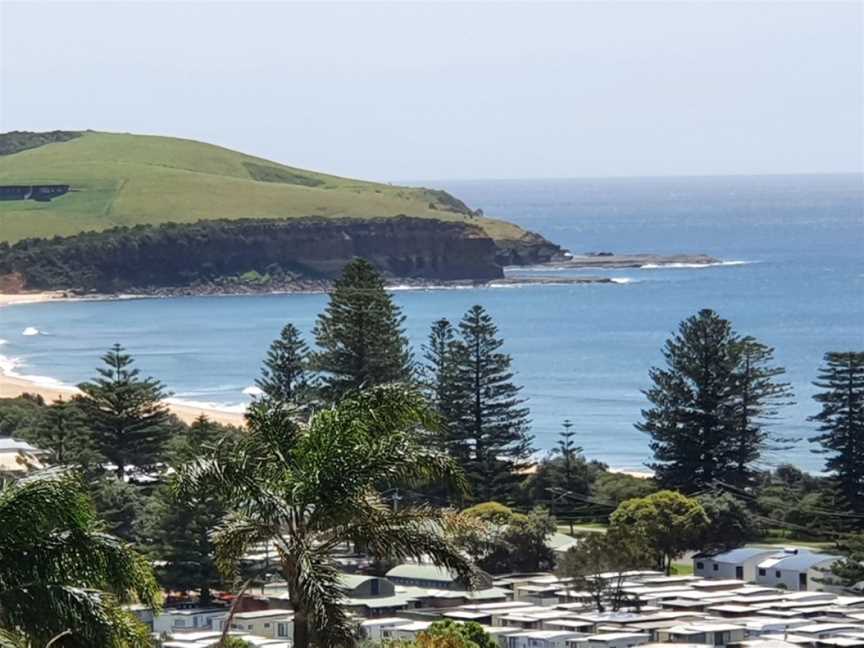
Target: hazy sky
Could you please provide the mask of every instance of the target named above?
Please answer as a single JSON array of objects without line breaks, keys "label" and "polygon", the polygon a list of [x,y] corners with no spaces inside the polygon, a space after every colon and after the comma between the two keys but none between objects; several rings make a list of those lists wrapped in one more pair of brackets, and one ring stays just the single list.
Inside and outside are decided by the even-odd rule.
[{"label": "hazy sky", "polygon": [[861,3],[804,2],[475,3],[302,4],[285,2],[0,2],[0,130],[92,129],[173,135],[209,141],[298,166],[372,179],[500,178],[861,171],[864,164],[864,53]]}]

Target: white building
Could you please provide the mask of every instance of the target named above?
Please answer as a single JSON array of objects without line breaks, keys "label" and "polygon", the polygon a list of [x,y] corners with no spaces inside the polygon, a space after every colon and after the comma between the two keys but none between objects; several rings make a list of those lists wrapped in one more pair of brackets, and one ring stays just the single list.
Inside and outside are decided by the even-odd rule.
[{"label": "white building", "polygon": [[834,562],[841,560],[838,556],[817,553],[802,549],[788,549],[780,553],[776,553],[764,559],[757,564],[755,582],[790,591],[821,590],[826,589],[826,584],[818,581],[827,577],[826,572]]},{"label": "white building", "polygon": [[42,461],[48,453],[35,447],[24,441],[20,441],[10,437],[0,437],[0,472],[15,473],[24,473],[44,467]]},{"label": "white building", "polygon": [[641,632],[605,632],[598,634],[579,638],[568,641],[568,648],[631,648],[645,644],[650,641],[650,634]]},{"label": "white building", "polygon": [[[230,629],[272,639],[291,639],[293,635],[293,622],[294,614],[292,610],[282,609],[261,610],[235,613],[231,621]],[[214,629],[221,631],[227,619],[227,615],[222,618],[214,621]]]},{"label": "white building", "polygon": [[777,549],[770,549],[750,547],[742,547],[717,554],[696,554],[693,559],[694,575],[704,578],[713,579],[734,579],[748,581],[755,581],[757,564],[776,553]]},{"label": "white building", "polygon": [[169,608],[154,616],[153,621],[153,632],[157,634],[170,633],[186,630],[215,630],[222,619],[226,618],[228,613],[225,608],[191,608],[187,609]]}]

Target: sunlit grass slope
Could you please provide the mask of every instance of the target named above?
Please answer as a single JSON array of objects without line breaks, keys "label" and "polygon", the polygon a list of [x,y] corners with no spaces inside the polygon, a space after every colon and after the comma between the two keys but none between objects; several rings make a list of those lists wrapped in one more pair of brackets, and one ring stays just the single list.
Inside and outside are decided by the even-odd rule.
[{"label": "sunlit grass slope", "polygon": [[430,190],[354,180],[295,168],[201,142],[167,137],[88,132],[72,140],[48,144],[0,157],[0,184],[71,184],[73,191],[49,202],[21,201],[0,201],[0,240],[13,242],[23,238],[67,235],[121,225],[185,222],[221,218],[280,218],[315,215],[324,216],[388,217],[400,214],[446,220],[468,220],[483,227],[496,240],[519,239],[525,232],[511,223],[462,214],[440,194]]}]

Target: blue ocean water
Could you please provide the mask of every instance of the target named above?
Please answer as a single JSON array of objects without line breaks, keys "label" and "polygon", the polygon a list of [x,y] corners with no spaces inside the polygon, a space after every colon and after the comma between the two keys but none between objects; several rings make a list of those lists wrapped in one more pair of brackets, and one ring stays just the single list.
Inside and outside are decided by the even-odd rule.
[{"label": "blue ocean water", "polygon": [[[680,320],[707,306],[732,320],[738,332],[753,335],[776,349],[776,361],[787,368],[797,403],[785,409],[775,428],[782,434],[805,438],[815,433],[807,418],[816,412],[811,384],[824,351],[864,349],[864,183],[859,175],[828,176],[434,182],[476,207],[539,232],[575,252],[610,251],[621,253],[706,253],[735,264],[703,268],[632,269],[585,273],[617,277],[616,284],[415,291],[394,292],[407,317],[407,328],[417,355],[431,323],[442,316],[457,320],[475,302],[484,305],[496,320],[531,410],[537,448],[551,449],[565,417],[573,420],[586,455],[622,468],[641,469],[650,459],[647,438],[632,427],[646,403],[640,391],[648,386],[648,368],[661,362],[661,346]],[[269,343],[287,320],[308,332],[327,299],[322,295],[277,295],[54,303],[16,306],[0,310],[0,353],[18,363],[14,371],[75,383],[92,376],[100,354],[113,342],[122,342],[136,357],[143,373],[160,377],[180,399],[237,408],[248,401],[242,390],[252,384]],[[821,470],[822,460],[804,440],[793,449],[766,458],[766,463],[791,462],[810,470]],[[23,335],[28,326],[40,330],[40,335]]]}]

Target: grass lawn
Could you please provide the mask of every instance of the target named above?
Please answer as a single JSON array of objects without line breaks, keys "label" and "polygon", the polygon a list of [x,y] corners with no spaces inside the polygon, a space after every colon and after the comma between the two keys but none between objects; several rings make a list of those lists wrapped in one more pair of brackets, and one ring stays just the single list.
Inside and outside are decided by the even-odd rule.
[{"label": "grass lawn", "polygon": [[672,568],[672,575],[693,575],[693,566],[692,559],[688,561],[682,561],[673,563]]},{"label": "grass lawn", "polygon": [[[575,534],[587,532],[593,533],[606,531],[608,525],[603,523],[591,522],[587,522],[585,523],[575,523],[573,526],[573,530]],[[566,523],[559,523],[557,526],[557,531],[561,533],[570,534],[570,525]]]},{"label": "grass lawn", "polygon": [[495,240],[518,240],[526,232],[517,226],[500,220],[476,217],[449,210],[453,206],[440,194],[428,189],[362,181],[298,169],[209,144],[176,138],[93,132],[65,142],[54,143],[0,157],[0,184],[71,184],[73,191],[48,202],[20,201],[0,201],[0,240],[13,242],[23,238],[74,234],[82,231],[167,222],[193,222],[204,219],[279,218],[306,216],[392,217],[400,214],[476,224]]}]

